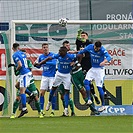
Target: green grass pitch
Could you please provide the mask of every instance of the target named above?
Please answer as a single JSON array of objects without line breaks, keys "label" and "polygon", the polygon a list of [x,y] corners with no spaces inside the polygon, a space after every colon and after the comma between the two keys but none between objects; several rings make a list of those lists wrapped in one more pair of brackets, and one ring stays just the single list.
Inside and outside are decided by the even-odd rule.
[{"label": "green grass pitch", "polygon": [[132,133],[133,131],[133,116],[76,116],[74,117],[45,117],[41,119],[40,118],[26,117],[12,119],[8,118],[5,118],[1,117],[0,120],[0,133],[104,133],[102,132],[107,133],[107,132],[114,133]]}]

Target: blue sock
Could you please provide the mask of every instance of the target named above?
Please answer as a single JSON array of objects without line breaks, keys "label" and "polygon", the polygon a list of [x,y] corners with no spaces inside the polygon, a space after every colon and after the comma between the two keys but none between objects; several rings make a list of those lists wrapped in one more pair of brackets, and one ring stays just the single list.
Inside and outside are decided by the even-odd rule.
[{"label": "blue sock", "polygon": [[69,100],[69,93],[65,93],[64,97],[65,103],[65,108],[68,108]]},{"label": "blue sock", "polygon": [[89,81],[85,79],[84,82],[84,84],[86,91],[88,99],[89,100],[91,100],[90,91],[91,87],[90,89],[90,81]]},{"label": "blue sock", "polygon": [[44,100],[45,102],[44,96],[40,96],[40,106],[41,110],[44,110]]},{"label": "blue sock", "polygon": [[49,98],[49,102],[51,102],[54,94],[55,92],[56,91],[51,89],[50,91]]},{"label": "blue sock", "polygon": [[105,105],[104,96],[104,92],[102,88],[103,87],[99,87],[97,86],[100,96],[101,101],[103,106]]},{"label": "blue sock", "polygon": [[56,96],[53,96],[52,101],[52,110],[55,110]]},{"label": "blue sock", "polygon": [[21,96],[22,108],[25,108],[26,106],[26,94],[22,94],[19,96]]},{"label": "blue sock", "polygon": [[29,95],[29,97],[31,93],[26,87],[25,93]]}]

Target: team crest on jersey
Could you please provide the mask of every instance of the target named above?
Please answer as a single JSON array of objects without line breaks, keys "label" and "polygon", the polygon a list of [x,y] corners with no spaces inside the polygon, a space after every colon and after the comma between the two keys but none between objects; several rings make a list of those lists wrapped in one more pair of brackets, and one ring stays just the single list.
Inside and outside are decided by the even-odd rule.
[{"label": "team crest on jersey", "polygon": [[17,61],[19,58],[17,56],[15,60]]},{"label": "team crest on jersey", "polygon": [[44,58],[41,58],[41,60],[44,60]]}]

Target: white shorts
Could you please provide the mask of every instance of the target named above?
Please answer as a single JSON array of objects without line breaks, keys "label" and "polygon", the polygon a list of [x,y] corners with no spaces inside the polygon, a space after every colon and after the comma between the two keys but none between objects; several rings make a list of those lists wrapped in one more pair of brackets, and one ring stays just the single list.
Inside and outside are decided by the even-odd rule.
[{"label": "white shorts", "polygon": [[102,87],[103,85],[104,78],[105,76],[105,72],[104,68],[96,68],[92,67],[87,73],[85,79],[90,80],[88,81],[93,81],[94,80],[96,84],[96,86]]},{"label": "white shorts", "polygon": [[53,87],[57,87],[61,84],[65,85],[64,86],[64,89],[69,90],[70,90],[71,86],[71,77],[70,73],[68,74],[64,74],[57,71],[55,77],[54,84],[53,82]]},{"label": "white shorts", "polygon": [[40,90],[47,90],[47,91],[52,88],[53,83],[54,79],[54,77],[50,77],[42,76],[40,88]]},{"label": "white shorts", "polygon": [[20,75],[19,79],[18,80],[20,83],[20,88],[23,87],[27,88],[30,84],[30,81],[33,80],[33,77],[31,72],[28,73],[23,75]]}]

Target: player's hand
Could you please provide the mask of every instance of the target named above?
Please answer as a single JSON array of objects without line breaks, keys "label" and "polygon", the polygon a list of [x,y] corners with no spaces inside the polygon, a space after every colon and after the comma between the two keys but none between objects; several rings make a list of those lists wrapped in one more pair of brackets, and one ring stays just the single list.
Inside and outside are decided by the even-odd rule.
[{"label": "player's hand", "polygon": [[11,66],[15,67],[15,64],[10,64],[12,63],[8,64],[8,68],[13,67]]},{"label": "player's hand", "polygon": [[108,62],[105,58],[104,61],[100,63],[100,66],[106,66],[104,65]]},{"label": "player's hand", "polygon": [[36,62],[32,65],[34,65],[34,67],[40,66],[38,65],[40,64]]},{"label": "player's hand", "polygon": [[70,66],[72,66],[76,63],[74,61],[70,63]]},{"label": "player's hand", "polygon": [[104,61],[100,63],[100,66],[105,66],[105,62]]},{"label": "player's hand", "polygon": [[85,48],[81,47],[80,50],[83,50]]}]

